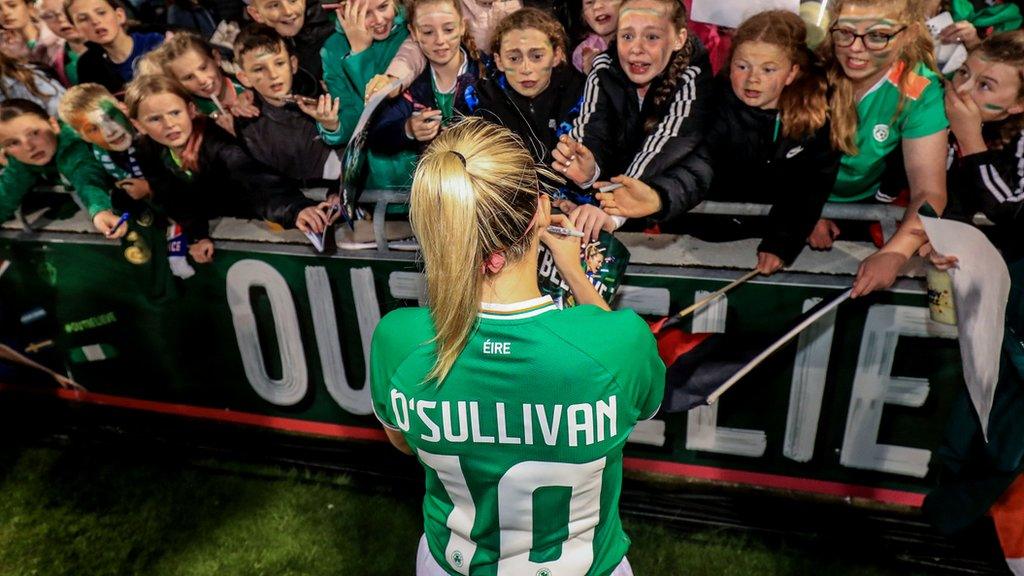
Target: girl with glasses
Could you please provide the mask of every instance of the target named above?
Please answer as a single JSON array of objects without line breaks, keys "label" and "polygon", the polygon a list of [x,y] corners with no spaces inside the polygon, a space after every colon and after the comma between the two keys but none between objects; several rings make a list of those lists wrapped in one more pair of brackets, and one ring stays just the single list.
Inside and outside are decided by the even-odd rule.
[{"label": "girl with glasses", "polygon": [[64,11],[62,0],[41,0],[36,3],[39,13],[39,18],[45,26],[49,30],[63,41],[58,52],[54,56],[50,64],[59,79],[64,86],[69,87],[78,83],[77,63],[79,58],[87,49],[85,39],[69,21]]},{"label": "girl with glasses", "polygon": [[[830,6],[832,28],[819,49],[826,63],[831,91],[830,102],[833,144],[844,152],[830,202],[882,201],[891,203],[905,186],[909,191],[909,206],[897,232],[874,254],[862,261],[854,285],[854,297],[891,286],[901,268],[924,241],[911,231],[920,226],[916,211],[925,201],[941,212],[946,203],[945,171],[941,170],[946,156],[946,120],[941,82],[934,68],[933,45],[923,21],[921,0],[840,0]],[[828,249],[840,231],[836,223],[820,219],[808,241],[814,249]],[[892,167],[899,167],[895,179],[899,185],[889,183]]]}]

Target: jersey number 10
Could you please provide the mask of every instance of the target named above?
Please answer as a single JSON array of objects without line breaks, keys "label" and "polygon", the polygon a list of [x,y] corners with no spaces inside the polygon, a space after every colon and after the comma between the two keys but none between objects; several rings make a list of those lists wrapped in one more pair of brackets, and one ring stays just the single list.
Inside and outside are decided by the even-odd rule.
[{"label": "jersey number 10", "polygon": [[[524,461],[511,466],[500,479],[497,488],[498,522],[500,549],[497,576],[556,576],[560,574],[586,574],[594,560],[593,540],[600,517],[600,499],[605,457],[581,464],[535,461]],[[472,533],[477,514],[458,456],[438,455],[419,450],[417,454],[422,462],[436,472],[454,506],[445,523],[451,532],[444,556],[452,568],[461,574],[468,575],[477,546],[468,536]],[[533,546],[534,492],[544,487],[566,487],[572,489],[569,504],[568,536],[562,545],[562,553],[557,560],[540,563],[529,560]]]}]

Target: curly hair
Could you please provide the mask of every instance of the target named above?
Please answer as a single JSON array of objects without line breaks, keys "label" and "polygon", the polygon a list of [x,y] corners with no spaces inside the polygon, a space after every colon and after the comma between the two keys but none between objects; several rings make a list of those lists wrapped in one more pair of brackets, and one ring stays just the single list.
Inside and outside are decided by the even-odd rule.
[{"label": "curly hair", "polygon": [[544,34],[556,51],[560,49],[564,57],[568,54],[568,42],[566,33],[562,25],[549,13],[536,8],[527,7],[507,15],[498,23],[492,35],[491,46],[491,54],[499,54],[503,37],[511,31],[518,30],[534,29]]}]

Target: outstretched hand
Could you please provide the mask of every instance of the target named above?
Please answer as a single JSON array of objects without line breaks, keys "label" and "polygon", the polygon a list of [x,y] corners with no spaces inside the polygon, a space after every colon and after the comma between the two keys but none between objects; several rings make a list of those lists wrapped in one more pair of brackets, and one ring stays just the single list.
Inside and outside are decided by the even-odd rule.
[{"label": "outstretched hand", "polygon": [[[607,192],[599,192],[594,197],[600,201],[601,208],[610,215],[632,218],[640,218],[649,216],[660,212],[663,206],[660,195],[651,187],[639,180],[623,175],[612,177],[611,182],[615,184],[621,184],[620,188]],[[594,187],[601,188],[608,186],[608,182],[597,182]]]},{"label": "outstretched hand", "polygon": [[339,116],[340,102],[340,98],[332,98],[330,95],[322,94],[315,100],[307,100],[303,98],[297,98],[296,103],[303,112],[312,118],[322,126],[327,132],[335,132],[340,126]]},{"label": "outstretched hand", "polygon": [[574,140],[567,135],[562,135],[552,153],[554,160],[551,165],[553,169],[563,174],[577,184],[581,186],[589,182],[595,177],[597,168],[596,161],[591,151],[583,144]]}]

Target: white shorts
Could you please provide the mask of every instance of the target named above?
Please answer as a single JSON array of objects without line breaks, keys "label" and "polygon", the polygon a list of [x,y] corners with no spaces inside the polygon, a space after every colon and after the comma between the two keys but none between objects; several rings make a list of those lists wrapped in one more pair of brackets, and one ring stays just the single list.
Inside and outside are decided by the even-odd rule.
[{"label": "white shorts", "polygon": [[[449,573],[442,568],[430,553],[425,536],[424,534],[420,539],[417,552],[416,567],[416,576],[449,576]],[[632,570],[627,558],[624,557],[622,561],[609,576],[633,576]]]}]

